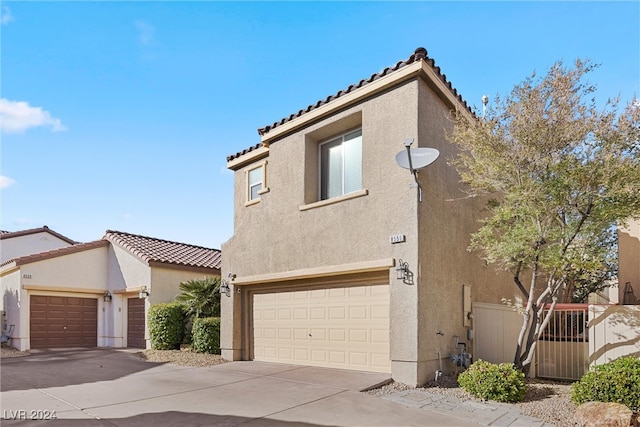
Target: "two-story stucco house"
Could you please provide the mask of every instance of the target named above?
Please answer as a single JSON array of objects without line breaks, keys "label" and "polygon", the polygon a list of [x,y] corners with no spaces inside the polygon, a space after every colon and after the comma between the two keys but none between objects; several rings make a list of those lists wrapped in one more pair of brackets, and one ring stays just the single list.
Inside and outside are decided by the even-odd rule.
[{"label": "two-story stucco house", "polygon": [[[457,109],[474,121],[473,113],[421,47],[407,59],[260,130],[261,143],[228,157],[227,167],[235,172],[234,236],[223,245],[222,278],[229,276],[230,291],[222,299],[222,356],[231,360],[254,360],[371,371],[389,372],[396,381],[416,385],[432,379],[437,369],[453,369],[449,356],[473,339],[472,301],[500,303],[500,298],[513,296],[515,288],[508,276],[499,276],[468,249],[470,233],[476,230],[486,201],[466,197],[456,171],[447,161],[456,155],[456,148],[446,140],[446,132],[452,129],[451,113]],[[412,173],[396,164],[396,156],[412,138],[413,146],[439,149],[439,159],[417,173],[423,196],[420,202]]]}]

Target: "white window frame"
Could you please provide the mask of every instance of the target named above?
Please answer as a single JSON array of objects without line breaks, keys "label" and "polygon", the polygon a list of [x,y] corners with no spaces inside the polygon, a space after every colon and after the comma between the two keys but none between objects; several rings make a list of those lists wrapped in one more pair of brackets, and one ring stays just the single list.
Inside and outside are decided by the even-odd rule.
[{"label": "white window frame", "polygon": [[[360,134],[358,137],[362,139],[362,128],[355,128],[320,143],[318,147],[318,160],[319,166],[318,170],[319,174],[318,198],[320,201],[343,197],[348,194],[360,192],[363,188],[362,177],[362,142],[360,148],[360,187],[351,191],[345,192],[345,161],[344,150],[342,151],[341,158],[341,190],[339,194],[333,196],[323,195],[323,176],[325,175],[324,170],[327,166],[323,164],[323,147],[329,144],[334,144],[343,148],[346,136],[359,132]],[[335,143],[339,141],[339,145]]]},{"label": "white window frame", "polygon": [[[245,171],[246,184],[245,187],[246,191],[245,206],[253,205],[261,201],[261,196],[271,190],[267,186],[267,176],[266,172],[267,164],[266,160],[257,164],[253,165]],[[256,170],[261,168],[261,180],[257,182],[252,185],[250,179],[250,173]],[[261,188],[256,192],[256,196],[252,198],[252,188],[257,185],[261,185]]]}]

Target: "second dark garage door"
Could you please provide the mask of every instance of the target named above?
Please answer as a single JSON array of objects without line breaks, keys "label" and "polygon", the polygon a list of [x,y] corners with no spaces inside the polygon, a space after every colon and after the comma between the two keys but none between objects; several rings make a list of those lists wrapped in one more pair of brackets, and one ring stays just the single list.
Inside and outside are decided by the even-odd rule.
[{"label": "second dark garage door", "polygon": [[97,298],[89,298],[45,296],[32,295],[30,301],[30,345],[32,349],[47,348],[86,347],[97,347]]},{"label": "second dark garage door", "polygon": [[145,333],[145,299],[133,298],[128,298],[127,311],[127,347],[138,348],[146,348]]}]

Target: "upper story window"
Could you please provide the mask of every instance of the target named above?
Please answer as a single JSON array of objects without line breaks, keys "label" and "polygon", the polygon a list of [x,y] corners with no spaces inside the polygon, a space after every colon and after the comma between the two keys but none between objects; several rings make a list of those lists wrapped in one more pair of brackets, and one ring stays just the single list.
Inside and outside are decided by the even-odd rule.
[{"label": "upper story window", "polygon": [[269,191],[269,189],[266,184],[266,170],[267,162],[266,160],[246,171],[246,200],[245,204],[248,205],[256,203],[261,200],[261,196]]},{"label": "upper story window", "polygon": [[263,187],[263,168],[261,165],[260,167],[250,170],[248,174],[248,199],[249,201],[257,199],[259,196],[259,192]]},{"label": "upper story window", "polygon": [[320,145],[320,188],[321,200],[325,200],[331,198],[340,196],[363,189],[362,188],[362,129],[349,132],[325,142]]}]

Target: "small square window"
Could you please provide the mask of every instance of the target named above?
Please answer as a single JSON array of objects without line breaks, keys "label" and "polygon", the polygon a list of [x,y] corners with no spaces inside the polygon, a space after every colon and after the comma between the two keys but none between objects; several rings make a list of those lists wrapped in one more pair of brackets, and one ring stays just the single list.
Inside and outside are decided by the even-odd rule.
[{"label": "small square window", "polygon": [[362,189],[362,131],[359,129],[332,139],[320,145],[320,188],[321,200],[325,200],[331,198],[340,196],[357,191]]}]

